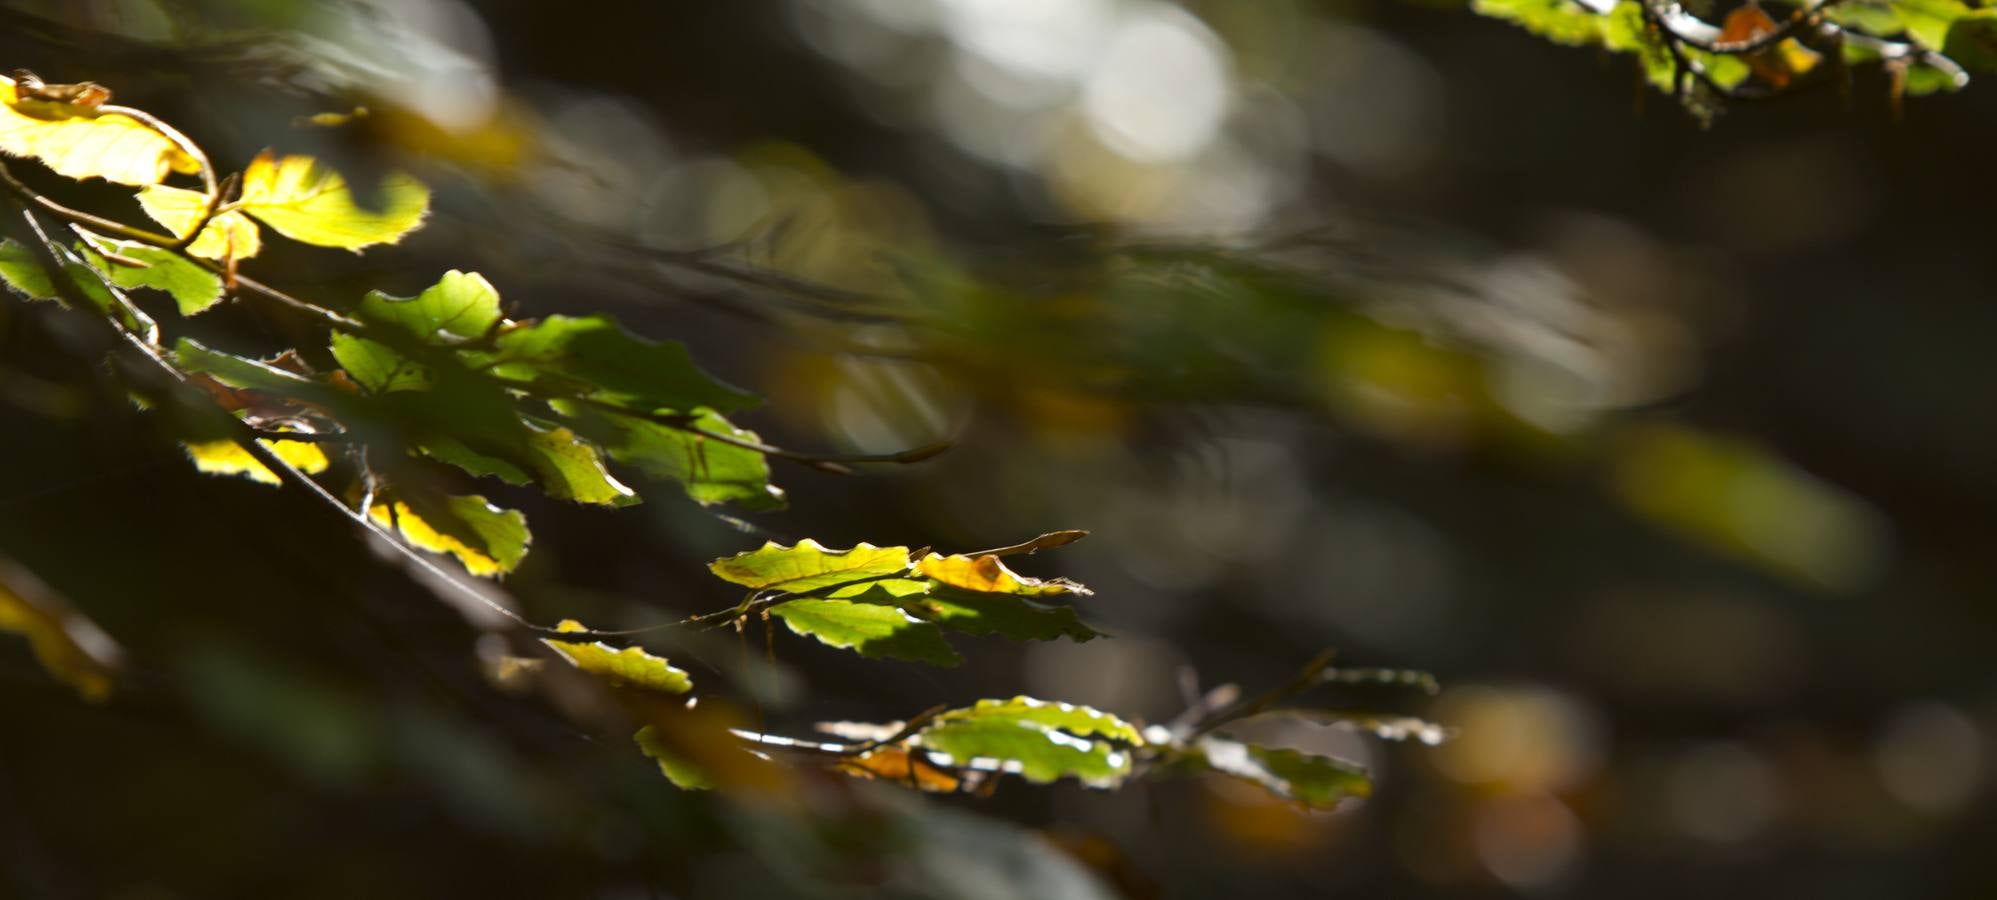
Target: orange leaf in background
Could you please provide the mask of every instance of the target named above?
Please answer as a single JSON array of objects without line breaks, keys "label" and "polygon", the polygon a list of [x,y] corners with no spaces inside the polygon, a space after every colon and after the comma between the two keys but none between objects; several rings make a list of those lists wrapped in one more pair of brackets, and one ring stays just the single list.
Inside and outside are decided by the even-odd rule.
[{"label": "orange leaf in background", "polygon": [[931,792],[956,792],[963,783],[952,773],[927,762],[904,747],[888,745],[860,755],[843,759],[835,766],[838,770],[854,777],[885,780],[919,788]]},{"label": "orange leaf in background", "polygon": [[[1745,54],[1743,58],[1755,76],[1776,89],[1787,88],[1795,75],[1809,71],[1818,61],[1820,55],[1792,39],[1785,39],[1773,46]],[[1781,26],[1758,6],[1750,4],[1733,10],[1724,19],[1718,40],[1720,44],[1737,44],[1755,41],[1778,31]]]}]

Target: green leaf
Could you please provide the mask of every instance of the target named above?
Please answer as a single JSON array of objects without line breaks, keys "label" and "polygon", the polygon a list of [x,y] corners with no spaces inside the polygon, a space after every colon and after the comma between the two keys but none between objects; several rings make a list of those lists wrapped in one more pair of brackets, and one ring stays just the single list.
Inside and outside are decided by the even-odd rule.
[{"label": "green leaf", "polygon": [[967,720],[1023,722],[1060,730],[1081,737],[1098,736],[1133,746],[1143,746],[1145,741],[1140,732],[1131,724],[1112,714],[1084,706],[1023,696],[1017,696],[1007,700],[992,699],[980,700],[971,707],[947,711],[932,720],[937,724]]},{"label": "green leaf", "polygon": [[15,292],[30,300],[57,300],[58,296],[47,271],[31,248],[11,238],[0,239],[0,280]]},{"label": "green leaf", "polygon": [[1603,18],[1592,11],[1570,0],[1473,0],[1471,8],[1476,13],[1510,22],[1556,43],[1574,46],[1592,45],[1601,42],[1604,27]]},{"label": "green leaf", "polygon": [[852,649],[866,657],[903,659],[953,667],[963,661],[944,639],[938,626],[917,619],[894,607],[837,600],[799,599],[780,604],[770,610],[771,614],[782,619],[794,633],[811,637],[829,646]]},{"label": "green leaf", "polygon": [[453,344],[455,339],[468,339],[483,336],[503,319],[497,290],[482,275],[453,270],[446,273],[438,283],[411,298],[400,298],[378,291],[370,291],[358,305],[357,314],[366,321],[399,329],[427,343]]},{"label": "green leaf", "polygon": [[503,377],[526,383],[549,382],[572,388],[580,395],[643,412],[666,410],[684,412],[704,407],[728,413],[757,405],[758,397],[719,382],[695,366],[685,346],[675,341],[653,342],[632,335],[606,316],[551,316],[543,320],[511,326],[497,338],[495,353],[476,355],[473,364],[487,366]]},{"label": "green leaf", "polygon": [[399,491],[397,497],[374,505],[369,516],[385,527],[394,527],[412,546],[456,557],[469,573],[479,576],[496,576],[513,570],[525,556],[531,539],[523,513],[494,506],[481,496],[451,496],[420,489]]},{"label": "green leaf", "polygon": [[909,547],[878,547],[864,542],[849,550],[834,551],[806,538],[791,548],[771,542],[758,549],[715,561],[708,566],[713,573],[724,580],[756,590],[775,590],[798,593],[906,572],[909,567]]},{"label": "green leaf", "polygon": [[[1822,14],[1829,22],[1876,37],[1890,37],[1901,33],[1906,29],[1890,3],[1880,2],[1842,2],[1824,10]],[[1851,42],[1845,42],[1847,46],[1856,46]]]},{"label": "green leaf", "polygon": [[385,345],[378,342],[344,333],[334,333],[329,347],[335,359],[354,381],[372,393],[378,394],[399,391],[428,389],[431,383],[428,372],[425,368]]},{"label": "green leaf", "polygon": [[1113,786],[1132,771],[1132,754],[1128,748],[1093,736],[1097,735],[1141,747],[1142,739],[1132,726],[1113,716],[1083,707],[1016,698],[981,701],[973,707],[945,712],[910,740],[912,745],[948,755],[955,763],[975,768],[994,763],[999,770],[1018,775],[1037,783],[1044,783],[1071,776],[1095,787]]},{"label": "green leaf", "polygon": [[1915,63],[1907,67],[1906,73],[1905,90],[1908,95],[1919,96],[1956,92],[1968,84],[1967,76],[1958,70],[1950,70],[1922,63]]},{"label": "green leaf", "polygon": [[1188,755],[1215,771],[1231,775],[1258,785],[1283,798],[1293,800],[1313,809],[1330,809],[1347,797],[1367,797],[1373,788],[1370,776],[1356,764],[1288,749],[1268,748],[1217,737],[1206,737]]},{"label": "green leaf", "polygon": [[[578,432],[610,454],[610,458],[635,467],[650,477],[679,482],[694,501],[706,507],[719,503],[734,503],[745,509],[776,509],[784,505],[784,490],[770,484],[770,462],[762,453],[631,416],[591,409],[580,404],[559,400],[550,404],[576,426]],[[755,432],[737,428],[711,409],[696,409],[689,427],[746,441],[760,441]]]},{"label": "green leaf", "polygon": [[[579,669],[607,680],[616,685],[672,694],[683,694],[692,690],[692,683],[688,673],[670,665],[665,658],[655,656],[638,647],[629,647],[619,650],[601,642],[583,643],[544,639],[544,643],[555,649]],[[559,631],[586,631],[580,623],[573,620],[564,620],[556,626]]]},{"label": "green leaf", "polygon": [[262,362],[213,350],[189,338],[181,338],[176,342],[173,354],[176,365],[185,371],[205,373],[232,387],[266,391],[284,396],[316,401],[338,401],[340,391],[296,373]]},{"label": "green leaf", "polygon": [[714,786],[713,781],[699,768],[676,753],[661,740],[655,727],[649,725],[641,728],[633,737],[646,755],[656,761],[665,777],[678,787],[689,790],[707,790]]},{"label": "green leaf", "polygon": [[[92,265],[118,287],[128,290],[147,288],[162,291],[173,297],[182,316],[192,316],[211,308],[224,297],[222,278],[167,249],[93,235],[78,247]],[[135,266],[108,258],[107,254],[142,264]]]},{"label": "green leaf", "polygon": [[519,435],[502,435],[503,444],[482,448],[450,435],[424,439],[420,446],[426,454],[478,476],[495,477],[514,485],[534,483],[555,498],[606,506],[629,506],[640,502],[634,491],[617,480],[605,469],[599,449],[581,440],[569,428],[540,429],[524,425]]},{"label": "green leaf", "polygon": [[1956,19],[1946,33],[1944,54],[1969,69],[1981,72],[1997,72],[1997,10],[1982,9]]},{"label": "green leaf", "polygon": [[1956,20],[1969,13],[1969,7],[1958,0],[1893,0],[1891,8],[1914,40],[1928,49],[1944,52],[1950,30]]},{"label": "green leaf", "polygon": [[1064,637],[1077,642],[1085,642],[1103,635],[1082,621],[1074,608],[1039,604],[1022,598],[1003,595],[983,594],[940,587],[926,595],[904,600],[897,605],[927,620],[973,635],[996,635],[1015,640],[1049,641]]},{"label": "green leaf", "polygon": [[379,208],[371,209],[360,206],[342,175],[309,156],[290,155],[278,158],[268,149],[255,158],[244,172],[238,208],[287,237],[309,244],[355,250],[372,245],[396,242],[419,225],[429,209],[430,190],[407,174],[392,173],[384,178],[372,198]]}]

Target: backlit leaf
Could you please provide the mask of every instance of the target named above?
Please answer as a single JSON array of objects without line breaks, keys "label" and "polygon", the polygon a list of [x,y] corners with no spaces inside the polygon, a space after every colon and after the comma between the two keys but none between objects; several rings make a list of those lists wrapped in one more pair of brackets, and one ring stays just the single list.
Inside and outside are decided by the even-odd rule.
[{"label": "backlit leaf", "polygon": [[497,338],[495,353],[479,356],[475,362],[504,377],[528,383],[548,381],[575,387],[580,395],[643,412],[666,410],[685,412],[704,407],[727,413],[756,405],[757,397],[723,384],[696,367],[684,345],[673,341],[655,342],[636,337],[606,317],[552,316],[509,328]]},{"label": "backlit leaf", "polygon": [[835,766],[838,771],[856,777],[889,781],[931,792],[956,792],[964,783],[959,776],[928,761],[924,752],[899,746],[885,746],[860,754],[841,758]]},{"label": "backlit leaf", "polygon": [[428,551],[455,556],[470,575],[495,576],[512,571],[525,556],[531,540],[523,513],[494,506],[481,496],[445,496],[414,492],[404,499],[375,503],[369,515],[382,526],[396,529],[411,545]]},{"label": "backlit leaf", "polygon": [[36,158],[58,173],[74,179],[100,178],[129,185],[155,185],[173,172],[198,173],[199,164],[158,131],[125,113],[103,112],[91,106],[22,98],[14,80],[0,75],[0,153]]},{"label": "backlit leaf", "polygon": [[1200,740],[1192,755],[1212,769],[1256,784],[1276,795],[1314,809],[1331,809],[1347,797],[1367,797],[1373,788],[1370,776],[1354,763],[1288,749],[1268,748],[1217,737],[1208,737]]},{"label": "backlit leaf", "polygon": [[451,338],[473,338],[483,335],[502,320],[498,291],[480,274],[451,270],[436,283],[412,298],[398,298],[379,291],[368,292],[356,311],[366,321],[398,328],[423,341],[450,343]]},{"label": "backlit leaf", "polygon": [[181,315],[196,315],[212,307],[224,297],[222,278],[169,250],[137,243],[93,236],[80,248],[90,263],[120,288],[129,290],[141,288],[160,290],[173,297]]},{"label": "backlit leaf", "polygon": [[708,566],[713,573],[724,580],[756,590],[776,590],[798,593],[905,572],[909,568],[908,547],[878,547],[864,542],[849,550],[832,551],[809,538],[789,547],[770,542],[758,549],[715,561]]},{"label": "backlit leaf", "polygon": [[431,382],[425,368],[385,345],[372,340],[344,333],[334,333],[331,340],[330,349],[335,359],[355,382],[372,393],[378,394],[398,391],[427,389]]},{"label": "backlit leaf", "polygon": [[[225,210],[211,217],[199,235],[187,248],[189,253],[208,259],[245,259],[259,255],[261,248],[261,232],[256,224],[240,212]],[[149,185],[136,196],[144,212],[179,238],[184,238],[201,222],[209,207],[209,199],[204,193],[163,185]]]},{"label": "backlit leaf", "polygon": [[1115,717],[1082,707],[1016,698],[1007,701],[987,700],[970,708],[945,712],[910,740],[912,745],[946,754],[957,765],[1016,774],[1040,784],[1071,776],[1093,786],[1112,786],[1130,773],[1133,761],[1130,749],[1092,734],[1135,745],[1143,741],[1133,728]]},{"label": "backlit leaf", "polygon": [[1086,595],[1091,593],[1080,584],[1064,579],[1044,580],[1019,576],[1006,567],[999,557],[992,555],[970,556],[960,555],[944,556],[932,553],[923,558],[916,567],[919,574],[944,585],[968,591],[1006,594],[1029,597],[1048,597],[1066,595]]},{"label": "backlit leaf", "polygon": [[238,208],[287,237],[309,244],[355,250],[377,244],[394,243],[419,225],[429,209],[429,188],[404,173],[386,175],[372,199],[378,208],[361,207],[343,176],[311,157],[291,155],[278,158],[268,149],[255,158],[244,172]]},{"label": "backlit leaf", "polygon": [[9,288],[27,299],[36,300],[57,300],[57,294],[46,269],[42,265],[38,256],[27,246],[11,238],[0,239],[0,282],[4,282]]},{"label": "backlit leaf", "polygon": [[1947,43],[1949,32],[1956,20],[1970,13],[1970,8],[1959,0],[1892,0],[1891,7],[1912,38],[1921,45],[1932,50],[1943,51]]},{"label": "backlit leaf", "polygon": [[[784,491],[770,484],[770,468],[763,453],[639,418],[596,410],[558,400],[554,404],[584,436],[605,449],[614,460],[634,466],[649,477],[680,482],[689,497],[703,505],[732,502],[747,510],[775,509],[784,505]],[[760,441],[756,433],[737,428],[712,410],[696,409],[690,428],[751,442]]]},{"label": "backlit leaf", "polygon": [[[693,688],[689,673],[670,665],[665,658],[655,656],[638,647],[614,648],[601,642],[583,643],[544,639],[545,643],[559,652],[579,669],[607,680],[616,685],[674,694],[685,694]],[[564,620],[556,626],[559,631],[586,631],[580,623],[573,620]]]},{"label": "backlit leaf", "polygon": [[837,600],[799,599],[775,606],[769,611],[797,634],[812,637],[828,646],[852,649],[864,656],[910,660],[942,666],[955,666],[962,660],[945,640],[937,626],[917,619],[894,607]]},{"label": "backlit leaf", "polygon": [[[274,486],[282,484],[280,476],[233,440],[189,442],[183,445],[198,471],[209,474],[242,476],[258,483]],[[327,456],[317,444],[298,441],[259,439],[258,443],[275,453],[278,457],[306,474],[319,474],[330,465]]]}]

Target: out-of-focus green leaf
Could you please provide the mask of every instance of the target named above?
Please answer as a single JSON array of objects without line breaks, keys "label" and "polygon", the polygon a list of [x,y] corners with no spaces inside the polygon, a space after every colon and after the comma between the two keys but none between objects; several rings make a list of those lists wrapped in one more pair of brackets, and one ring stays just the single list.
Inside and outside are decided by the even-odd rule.
[{"label": "out-of-focus green leaf", "polygon": [[1889,37],[1904,32],[1904,25],[1889,2],[1842,2],[1824,10],[1822,14],[1827,21],[1876,37]]},{"label": "out-of-focus green leaf", "polygon": [[911,739],[911,745],[948,755],[955,763],[976,768],[991,767],[1041,784],[1071,776],[1093,786],[1112,786],[1130,773],[1133,761],[1129,747],[1143,744],[1135,729],[1116,717],[1083,707],[1023,699],[981,701],[973,707],[945,712]]},{"label": "out-of-focus green leaf", "polygon": [[646,755],[656,761],[665,777],[678,787],[689,790],[707,790],[713,787],[713,781],[701,770],[675,752],[661,740],[656,727],[650,725],[641,728],[633,737]]},{"label": "out-of-focus green leaf", "polygon": [[1371,778],[1361,767],[1349,762],[1288,749],[1263,747],[1218,737],[1202,738],[1190,755],[1209,768],[1256,784],[1283,798],[1292,800],[1314,809],[1331,809],[1346,797],[1369,797],[1372,787]]},{"label": "out-of-focus green leaf", "polygon": [[1471,9],[1479,14],[1511,22],[1553,42],[1573,46],[1584,46],[1601,42],[1604,26],[1603,17],[1571,0],[1473,0]]},{"label": "out-of-focus green leaf", "polygon": [[910,660],[942,666],[954,666],[963,661],[944,639],[937,625],[917,619],[894,607],[840,600],[801,599],[779,604],[770,610],[771,614],[782,619],[794,633],[811,637],[829,646],[852,649],[864,656]]},{"label": "out-of-focus green leaf", "polygon": [[26,570],[9,561],[0,558],[0,631],[24,635],[37,661],[53,677],[71,686],[86,700],[99,703],[110,695],[120,653],[116,644],[93,623],[69,607],[67,603]]},{"label": "out-of-focus green leaf", "polygon": [[284,235],[307,244],[356,250],[372,245],[396,242],[419,225],[429,210],[430,189],[404,173],[392,173],[385,177],[372,197],[378,208],[361,207],[343,177],[311,156],[290,155],[279,158],[268,149],[255,158],[243,174],[238,208]]},{"label": "out-of-focus green leaf", "polygon": [[[114,284],[126,290],[145,288],[163,291],[173,297],[182,316],[196,315],[214,306],[223,298],[223,285],[221,277],[198,266],[172,251],[147,245],[94,236],[78,246],[91,264]],[[115,260],[113,256],[141,264],[137,266]]]},{"label": "out-of-focus green leaf", "polygon": [[1985,8],[1965,15],[1956,19],[1945,34],[1944,54],[1969,69],[1980,72],[1997,72],[1997,10]]},{"label": "out-of-focus green leaf", "polygon": [[0,282],[4,282],[9,288],[27,299],[36,300],[56,300],[58,296],[46,270],[35,253],[27,246],[11,238],[0,239]]},{"label": "out-of-focus green leaf", "polygon": [[[703,505],[733,503],[750,510],[774,509],[784,505],[784,491],[770,484],[770,470],[764,454],[635,417],[599,411],[564,401],[556,401],[553,406],[567,417],[584,436],[605,449],[614,460],[634,466],[650,477],[679,482],[692,500]],[[713,410],[697,409],[690,427],[754,443],[760,440],[756,433],[737,428]]]},{"label": "out-of-focus green leaf", "polygon": [[1970,8],[1959,0],[1892,0],[1891,7],[1910,36],[1921,45],[1931,50],[1944,51],[1951,28],[1956,20],[1970,13]]},{"label": "out-of-focus green leaf", "polygon": [[512,326],[498,337],[494,353],[473,356],[474,365],[488,366],[498,375],[525,383],[554,383],[587,397],[643,412],[668,411],[689,412],[702,407],[729,413],[756,405],[758,397],[725,385],[696,367],[684,345],[674,341],[654,342],[635,337],[605,316],[574,317],[552,316],[542,320]]},{"label": "out-of-focus green leaf", "polygon": [[371,517],[385,527],[395,528],[405,539],[418,548],[456,557],[470,575],[495,576],[514,570],[525,555],[532,540],[522,512],[498,508],[481,496],[449,496],[417,490],[407,491],[392,501],[378,503],[369,511]]},{"label": "out-of-focus green leaf", "polygon": [[[669,664],[665,658],[655,656],[638,647],[629,647],[619,650],[601,642],[583,643],[544,639],[545,643],[559,652],[579,669],[607,680],[617,685],[672,694],[685,694],[693,688],[688,673]],[[582,631],[586,628],[574,620],[564,620],[556,626],[559,631]]]},{"label": "out-of-focus green leaf", "polygon": [[758,549],[715,561],[708,566],[714,574],[727,581],[756,590],[775,590],[800,593],[841,584],[891,576],[909,570],[909,547],[878,547],[865,542],[848,550],[829,550],[810,538],[788,547],[771,542]]}]

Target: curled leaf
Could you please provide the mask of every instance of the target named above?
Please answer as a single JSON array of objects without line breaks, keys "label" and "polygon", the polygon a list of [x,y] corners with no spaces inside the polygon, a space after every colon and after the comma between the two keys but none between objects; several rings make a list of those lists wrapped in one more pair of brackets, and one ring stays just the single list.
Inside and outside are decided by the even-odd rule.
[{"label": "curled leaf", "polygon": [[95,104],[38,99],[23,94],[15,80],[0,75],[0,153],[37,159],[59,174],[78,180],[97,178],[129,185],[155,185],[174,172],[192,174],[201,171],[198,163],[161,132],[132,116],[116,112],[103,112]]}]

